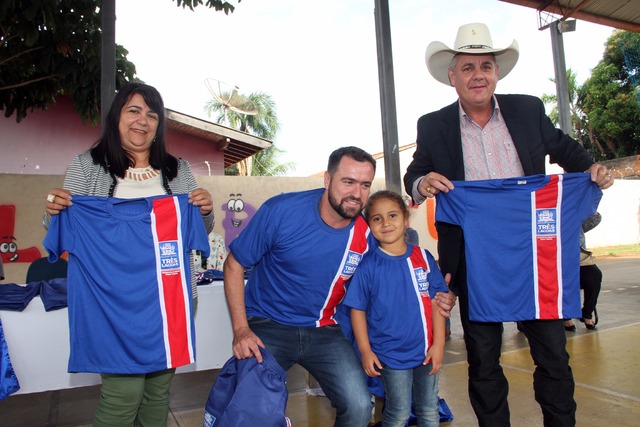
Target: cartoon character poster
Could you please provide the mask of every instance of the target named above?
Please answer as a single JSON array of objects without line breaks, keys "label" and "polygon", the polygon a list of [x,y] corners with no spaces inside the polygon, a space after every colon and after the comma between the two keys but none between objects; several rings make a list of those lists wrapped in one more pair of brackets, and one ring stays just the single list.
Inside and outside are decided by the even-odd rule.
[{"label": "cartoon character poster", "polygon": [[30,263],[42,256],[38,247],[30,247],[19,250],[19,244],[17,236],[15,235],[16,209],[15,205],[0,205],[0,256],[4,264],[23,262]]},{"label": "cartoon character poster", "polygon": [[238,193],[239,194],[230,194],[229,199],[226,203],[221,206],[225,216],[222,221],[222,225],[225,231],[225,244],[228,250],[230,244],[240,233],[247,225],[252,216],[254,215],[257,210],[254,206],[242,199],[242,194]]}]

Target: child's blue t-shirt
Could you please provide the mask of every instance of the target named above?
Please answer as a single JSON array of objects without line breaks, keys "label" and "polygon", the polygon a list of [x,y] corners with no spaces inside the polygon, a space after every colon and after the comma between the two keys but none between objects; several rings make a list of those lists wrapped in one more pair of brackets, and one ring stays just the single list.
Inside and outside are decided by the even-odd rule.
[{"label": "child's blue t-shirt", "polygon": [[393,369],[412,369],[422,364],[433,341],[432,308],[432,299],[437,292],[449,292],[444,279],[432,255],[424,249],[416,246],[408,245],[406,254],[395,256],[387,254],[378,248],[364,259],[350,282],[343,305],[366,312],[368,332],[371,348],[380,361]]}]

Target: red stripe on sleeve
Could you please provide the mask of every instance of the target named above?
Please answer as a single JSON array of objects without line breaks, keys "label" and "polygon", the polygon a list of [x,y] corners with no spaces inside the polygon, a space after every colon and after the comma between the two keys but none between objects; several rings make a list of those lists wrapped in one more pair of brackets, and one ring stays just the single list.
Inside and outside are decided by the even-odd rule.
[{"label": "red stripe on sleeve", "polygon": [[[319,327],[336,324],[333,317],[336,311],[336,306],[341,302],[345,295],[346,291],[345,283],[351,278],[340,274],[335,283],[331,286],[330,293],[324,307],[321,311],[320,319],[316,322]],[[366,251],[368,245],[367,238],[369,227],[363,217],[358,216],[353,227],[352,233],[348,248],[346,248],[347,253],[345,258],[349,256],[348,252],[355,252],[361,255]],[[342,271],[345,261],[339,267]]]}]

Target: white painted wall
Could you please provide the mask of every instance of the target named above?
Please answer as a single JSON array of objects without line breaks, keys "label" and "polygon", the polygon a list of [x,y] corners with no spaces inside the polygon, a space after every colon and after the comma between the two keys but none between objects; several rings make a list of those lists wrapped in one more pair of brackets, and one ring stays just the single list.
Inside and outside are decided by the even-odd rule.
[{"label": "white painted wall", "polygon": [[634,244],[640,243],[640,180],[617,180],[612,187],[604,191],[598,210],[602,216],[602,221],[598,226],[586,234],[586,243],[588,248]]}]

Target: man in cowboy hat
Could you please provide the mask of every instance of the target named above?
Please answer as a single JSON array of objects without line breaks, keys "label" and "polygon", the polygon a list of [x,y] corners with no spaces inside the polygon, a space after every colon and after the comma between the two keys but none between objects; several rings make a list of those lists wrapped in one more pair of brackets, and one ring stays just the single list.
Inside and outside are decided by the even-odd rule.
[{"label": "man in cowboy hat", "polygon": [[[405,188],[417,204],[441,192],[447,192],[455,188],[450,180],[476,180],[505,178],[545,173],[545,154],[569,172],[590,172],[592,180],[604,189],[613,184],[613,179],[605,167],[594,162],[581,145],[554,126],[545,114],[543,103],[537,98],[525,95],[494,95],[497,82],[513,69],[519,57],[518,43],[514,40],[508,48],[494,48],[489,30],[485,24],[473,23],[459,27],[453,50],[440,42],[432,42],[426,49],[426,64],[431,75],[440,82],[454,87],[459,97],[458,101],[438,111],[425,115],[418,120],[417,149],[404,177]],[[469,367],[469,396],[480,425],[493,427],[511,425],[507,400],[508,383],[499,364],[503,326],[502,322],[477,322],[469,320],[466,266],[462,228],[439,221],[436,225],[439,236],[438,247],[441,271],[452,275],[451,288],[460,298],[460,310]],[[565,346],[566,342],[562,320],[552,321],[530,320],[521,323],[528,340],[535,364],[534,381],[535,396],[542,409],[545,426],[575,426],[574,382]],[[500,285],[487,283],[488,289],[495,289]]]}]

